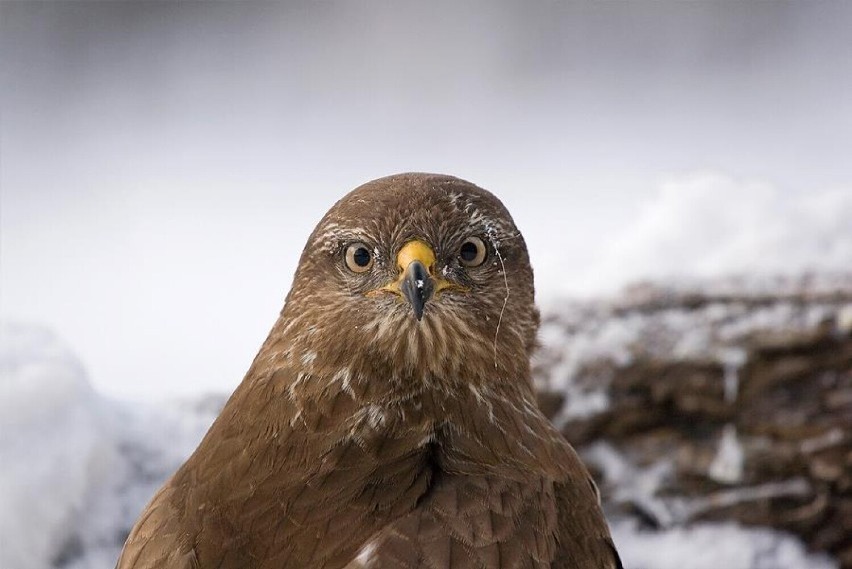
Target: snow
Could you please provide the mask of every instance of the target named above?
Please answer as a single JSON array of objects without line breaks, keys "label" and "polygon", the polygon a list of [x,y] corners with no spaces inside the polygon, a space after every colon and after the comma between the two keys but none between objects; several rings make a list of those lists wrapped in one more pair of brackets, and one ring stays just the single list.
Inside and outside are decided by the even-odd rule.
[{"label": "snow", "polygon": [[852,302],[842,307],[839,313],[838,318],[838,328],[840,332],[847,333],[852,331]]},{"label": "snow", "polygon": [[732,403],[738,399],[740,381],[739,376],[739,370],[747,362],[747,354],[744,349],[736,347],[727,347],[722,350],[718,358],[724,365],[724,397],[727,402]]},{"label": "snow", "polygon": [[747,529],[734,524],[702,524],[659,531],[644,531],[638,528],[635,523],[625,521],[612,524],[613,539],[626,567],[630,569],[805,569],[828,569],[837,566],[824,555],[809,555],[798,541],[789,535],[764,529]]},{"label": "snow", "polygon": [[[739,441],[736,424],[729,423],[725,425],[717,453],[709,467],[708,475],[718,482],[731,484],[741,482],[743,475],[745,457],[743,449]],[[732,403],[737,400],[739,393],[739,370],[746,363],[747,357],[745,350],[738,348],[726,348],[721,351],[719,358],[724,365],[724,397],[727,402]]]},{"label": "snow", "polygon": [[44,328],[3,323],[0,332],[0,462],[0,568],[6,569],[41,569],[57,566],[89,569],[113,567],[124,535],[158,485],[189,455],[214,417],[218,406],[174,402],[160,409],[105,399],[91,389],[83,367],[66,346]]},{"label": "snow", "polygon": [[[579,270],[575,277],[556,288],[549,282],[542,283],[550,290],[595,296],[605,293],[612,294],[629,283],[644,280],[677,282],[686,279],[704,279],[730,275],[766,276],[800,274],[807,271],[825,272],[848,271],[852,262],[852,188],[816,188],[811,192],[790,196],[770,181],[737,178],[715,171],[695,171],[666,177],[657,188],[656,195],[638,211],[632,221],[610,236],[604,236],[595,261]],[[546,282],[551,280],[550,272],[544,272]]]},{"label": "snow", "polygon": [[70,538],[73,526],[83,511],[91,489],[103,483],[115,462],[114,448],[104,436],[105,420],[98,398],[88,385],[81,365],[59,342],[43,329],[4,325],[1,336],[0,369],[2,373],[2,396],[0,400],[0,461],[3,465],[0,475],[0,533],[3,543],[0,549],[0,567],[22,569],[47,567],[58,553],[61,544]]},{"label": "snow", "polygon": [[744,462],[744,452],[738,438],[736,426],[732,424],[728,424],[724,427],[717,453],[709,467],[708,474],[715,480],[721,483],[731,484],[736,483],[741,481],[743,476]]}]

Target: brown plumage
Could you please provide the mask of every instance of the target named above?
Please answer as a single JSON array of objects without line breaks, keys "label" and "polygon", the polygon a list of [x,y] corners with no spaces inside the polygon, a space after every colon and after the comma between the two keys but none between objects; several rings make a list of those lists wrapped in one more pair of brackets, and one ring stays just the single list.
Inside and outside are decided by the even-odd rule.
[{"label": "brown plumage", "polygon": [[193,455],[156,494],[133,528],[116,567],[120,569],[187,568],[343,568],[366,567],[615,569],[620,566],[591,478],[571,447],[536,407],[529,368],[539,319],[533,296],[533,279],[525,244],[504,206],[490,193],[454,177],[409,173],[373,181],[349,193],[326,214],[308,240],[282,313],[245,377]]}]

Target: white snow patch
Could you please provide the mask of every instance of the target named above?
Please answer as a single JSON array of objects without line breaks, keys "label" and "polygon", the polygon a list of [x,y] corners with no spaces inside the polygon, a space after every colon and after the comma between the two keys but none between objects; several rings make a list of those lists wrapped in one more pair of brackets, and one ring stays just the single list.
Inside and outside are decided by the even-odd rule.
[{"label": "white snow patch", "polygon": [[557,285],[548,270],[538,271],[554,290],[588,295],[611,294],[628,283],[649,279],[671,282],[683,278],[709,278],[737,274],[796,274],[807,271],[849,271],[852,261],[852,188],[819,189],[807,194],[786,195],[771,183],[757,180],[741,180],[718,172],[699,172],[670,176],[660,184],[656,197],[637,213],[634,222],[610,238],[598,256],[598,262],[586,267],[569,282]]},{"label": "white snow patch", "polygon": [[722,483],[731,484],[736,483],[741,481],[743,476],[744,456],[744,452],[738,438],[736,426],[732,424],[727,424],[724,428],[717,452],[708,470],[708,475],[715,480]]},{"label": "white snow patch", "polygon": [[612,524],[613,539],[625,567],[632,569],[831,569],[838,566],[829,557],[819,554],[808,554],[802,544],[792,536],[771,530],[744,528],[734,523],[702,524],[672,528],[660,531],[641,531],[634,522],[624,520]]},{"label": "white snow patch", "polygon": [[156,489],[193,450],[218,411],[218,401],[188,404],[176,402],[158,408],[150,405],[132,405],[102,398],[90,388],[82,366],[63,344],[44,328],[4,323],[0,328],[0,489],[0,566],[4,569],[41,569],[57,566],[76,569],[109,568],[115,564],[124,536]]},{"label": "white snow patch", "polygon": [[741,348],[731,348],[729,347],[722,350],[718,358],[724,364],[724,397],[727,403],[734,403],[738,397],[740,380],[739,375],[740,368],[747,362],[747,354],[745,350]]},{"label": "white snow patch", "polygon": [[119,465],[103,406],[88,384],[81,365],[60,342],[44,329],[5,324],[0,329],[0,434],[0,505],[0,567],[15,569],[41,569],[52,564],[73,533],[72,528],[83,514],[93,490],[104,484]]},{"label": "white snow patch", "polygon": [[657,498],[657,493],[674,471],[672,463],[659,461],[642,468],[633,466],[612,444],[601,440],[587,448],[583,454],[584,460],[597,466],[603,473],[605,483],[615,489],[613,499],[617,502],[634,504],[652,516],[660,525],[667,527],[678,521],[678,514],[672,511],[672,504]]},{"label": "white snow patch", "polygon": [[837,320],[837,328],[840,333],[848,333],[852,332],[852,302],[843,306],[839,312]]}]

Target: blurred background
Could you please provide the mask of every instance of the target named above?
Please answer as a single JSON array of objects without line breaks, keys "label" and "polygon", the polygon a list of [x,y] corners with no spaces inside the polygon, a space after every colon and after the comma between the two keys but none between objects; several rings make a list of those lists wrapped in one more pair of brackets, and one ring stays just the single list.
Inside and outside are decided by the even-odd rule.
[{"label": "blurred background", "polygon": [[852,340],[852,4],[845,2],[507,2],[14,2],[3,0],[0,7],[0,307],[2,330],[0,413],[0,567],[111,567],[124,533],[154,489],[192,450],[227,394],[237,385],[281,307],[305,240],[318,219],[342,194],[370,179],[402,171],[433,171],[461,176],[497,194],[512,212],[529,245],[545,320],[537,369],[543,405],[596,471],[627,567],[852,567]]}]

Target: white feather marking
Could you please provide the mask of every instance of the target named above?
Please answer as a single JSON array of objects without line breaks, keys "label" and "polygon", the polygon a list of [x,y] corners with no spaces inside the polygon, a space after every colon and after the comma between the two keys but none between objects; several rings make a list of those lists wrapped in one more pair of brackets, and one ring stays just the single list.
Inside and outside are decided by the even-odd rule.
[{"label": "white feather marking", "polygon": [[311,367],[313,363],[317,356],[317,352],[309,351],[301,355],[301,361],[303,366],[307,367]]},{"label": "white feather marking", "polygon": [[360,565],[365,566],[369,565],[369,564],[372,559],[375,552],[376,547],[376,543],[371,541],[365,544],[358,553],[355,559]]}]

